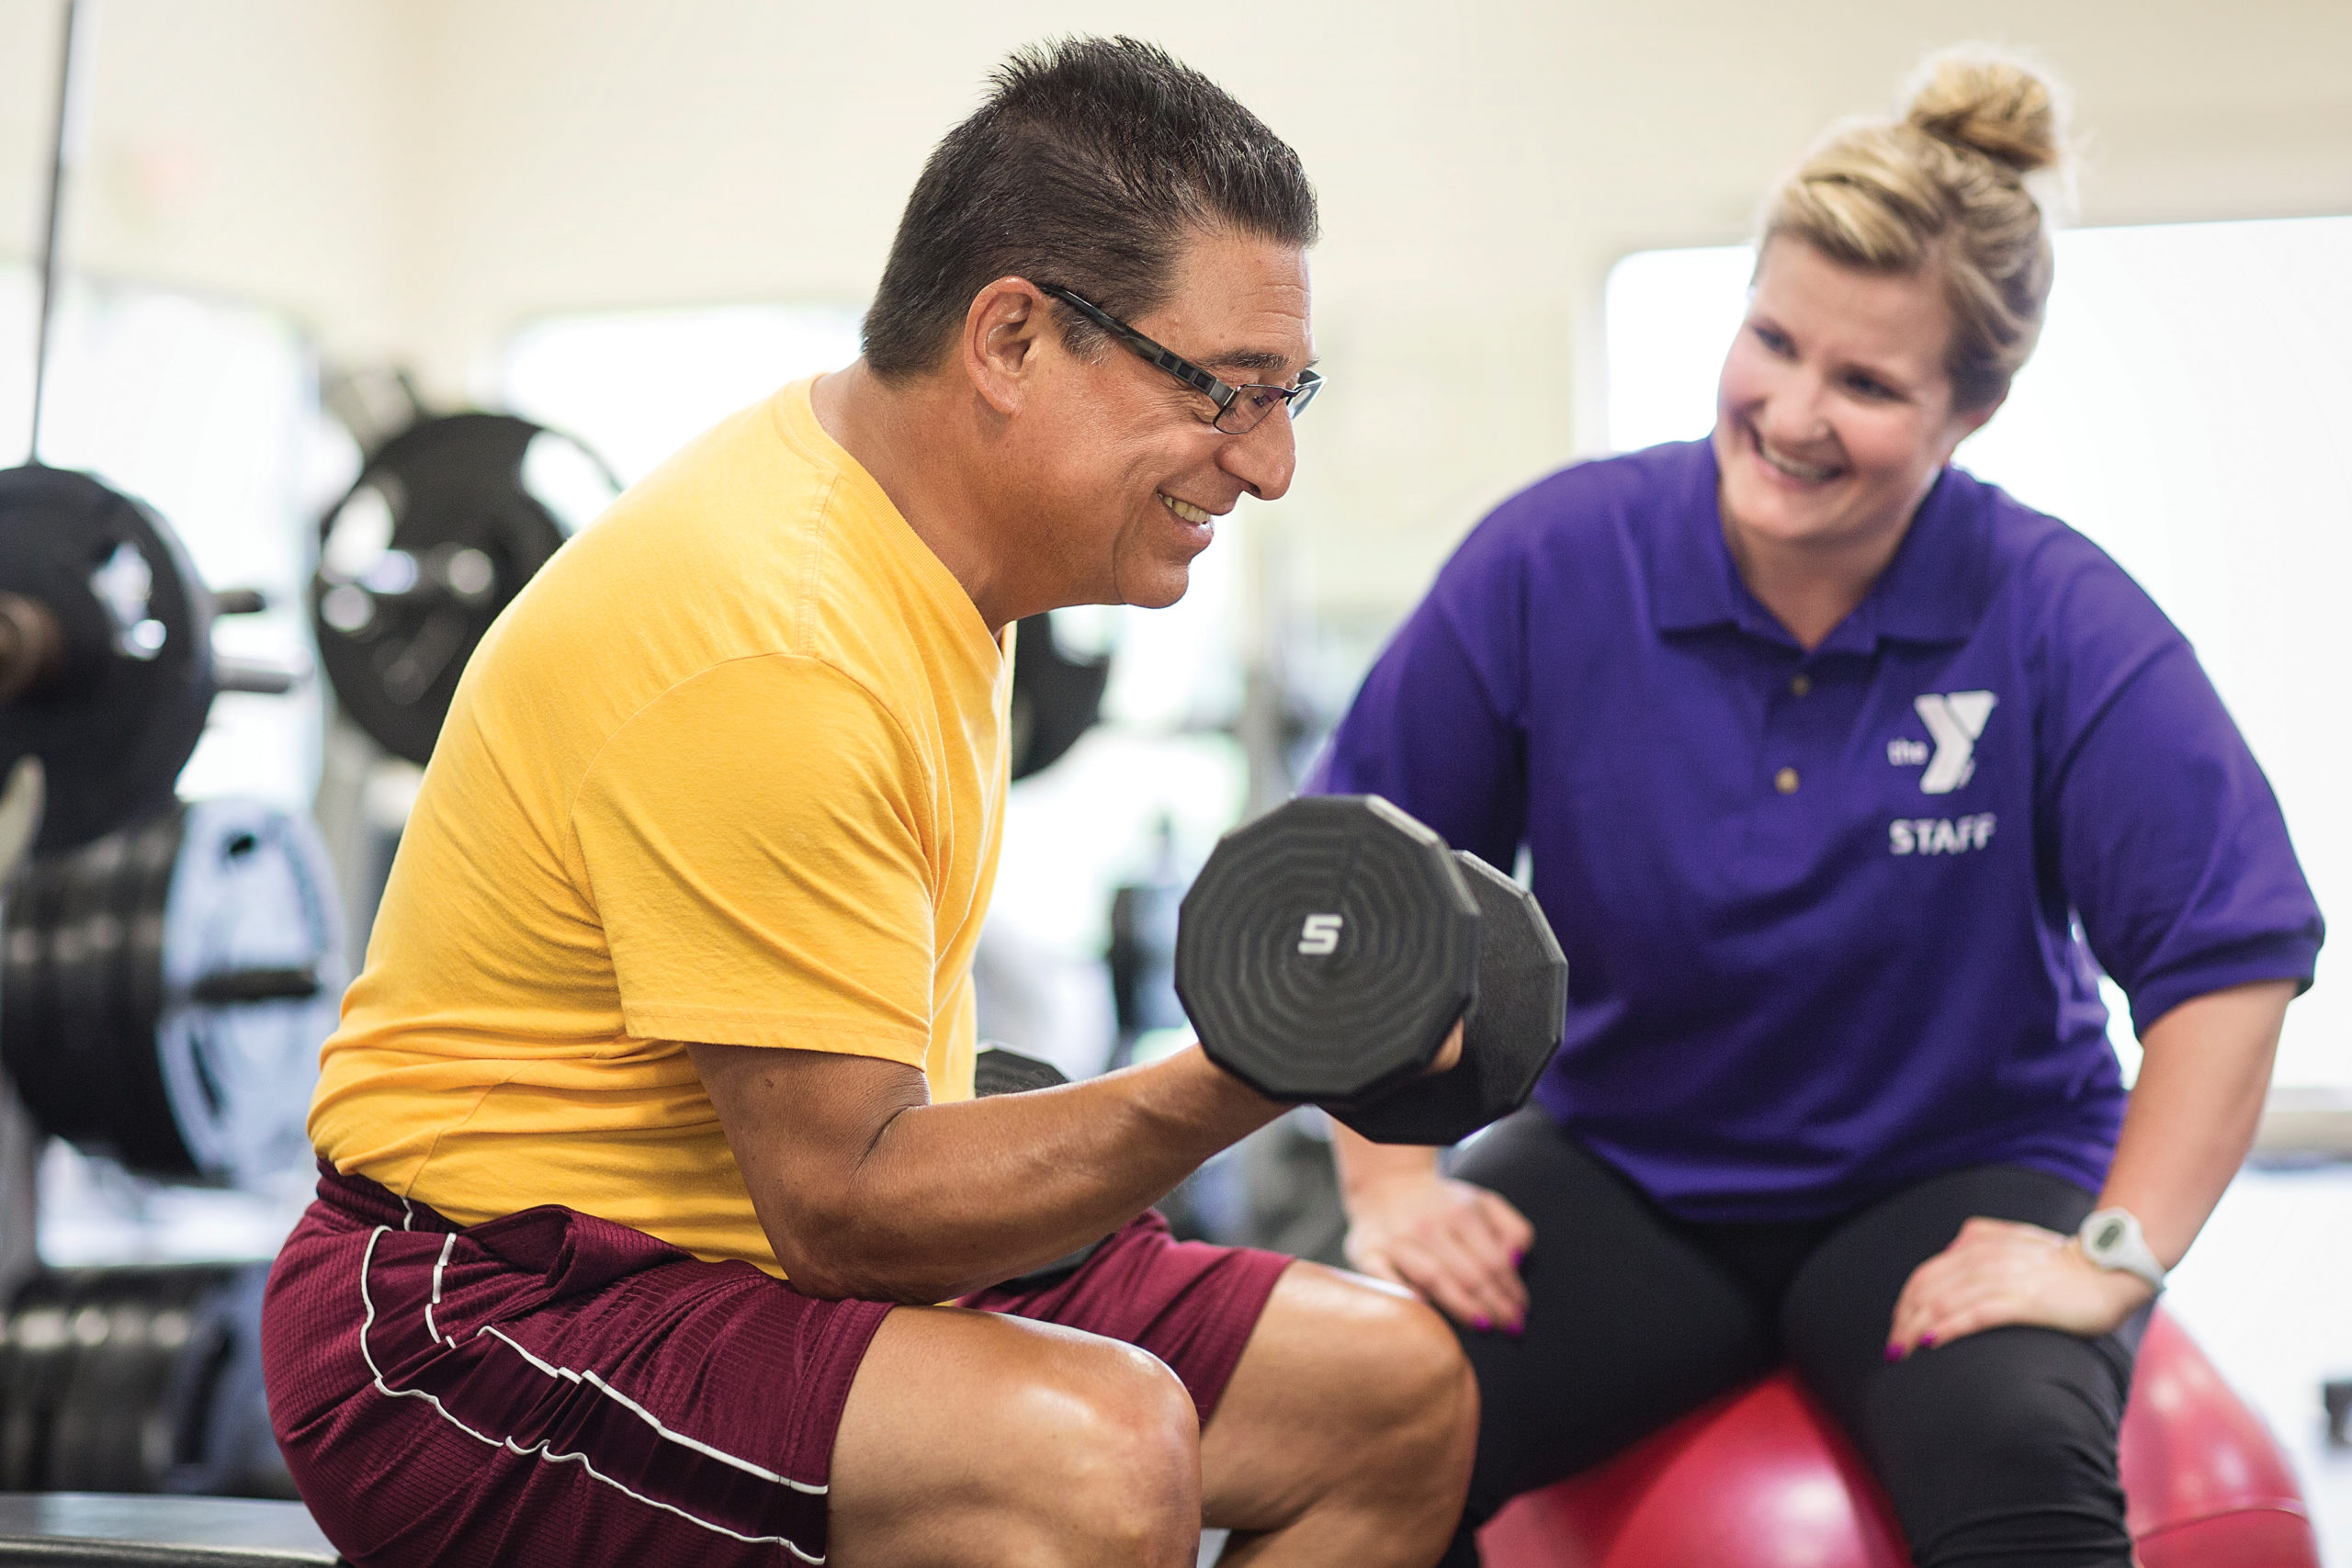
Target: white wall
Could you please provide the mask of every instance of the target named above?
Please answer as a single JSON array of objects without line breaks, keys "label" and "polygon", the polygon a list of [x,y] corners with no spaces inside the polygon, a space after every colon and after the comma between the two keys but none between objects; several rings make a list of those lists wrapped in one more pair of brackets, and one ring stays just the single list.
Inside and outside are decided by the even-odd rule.
[{"label": "white wall", "polygon": [[[1317,257],[1319,331],[1334,389],[1302,432],[1307,464],[1282,524],[1303,533],[1306,590],[1324,610],[1383,617],[1411,592],[1484,503],[1599,436],[1597,306],[1607,266],[1627,249],[1739,238],[1764,184],[1831,117],[1879,109],[1923,49],[1951,40],[1952,9],[1926,4],[1477,4],[1451,6],[1315,0],[1245,8],[1017,0],[988,6],[842,8],[715,0],[673,6],[605,0],[437,0],[424,57],[433,187],[420,339],[438,377],[465,375],[509,321],[536,310],[666,299],[808,295],[864,298],[922,155],[975,99],[987,69],[1012,44],[1070,29],[1128,30],[1159,39],[1226,83],[1299,147],[1326,202],[1327,237]],[[2215,6],[2202,0],[2049,5],[1992,0],[1969,13],[1977,33],[2034,47],[2075,83],[2098,150],[2084,183],[2085,218],[2099,222],[2352,210],[2352,7],[2332,0]]]},{"label": "white wall", "polygon": [[[379,0],[97,0],[87,84],[88,135],[84,166],[68,209],[67,265],[116,276],[253,299],[288,310],[330,343],[358,354],[403,347],[419,305],[401,291],[407,214],[391,197],[405,173],[399,119],[414,100],[396,6]],[[36,254],[45,196],[62,6],[54,0],[0,0],[0,255],[17,260]]]},{"label": "white wall", "polygon": [[[692,300],[865,297],[920,160],[1011,46],[1064,30],[1129,30],[1160,40],[1227,84],[1300,148],[1326,201],[1327,238],[1317,258],[1319,332],[1334,389],[1302,429],[1306,470],[1275,518],[1317,607],[1374,624],[1395,613],[1484,504],[1572,451],[1600,445],[1598,310],[1606,266],[1627,249],[1737,239],[1766,180],[1830,117],[1879,108],[1922,50],[1953,39],[1953,9],[1916,0],[1696,1],[1677,6],[1496,0],[1442,7],[1374,0],[1301,0],[1248,8],[1032,0],[867,7],[716,0],[101,0],[92,157],[71,239],[78,265],[266,299],[294,310],[336,355],[409,356],[445,396],[484,388],[495,345],[518,321],[547,311]],[[2095,151],[2082,184],[2086,220],[2106,222],[2352,211],[2352,7],[2340,0],[1979,1],[1965,27],[2040,51],[2075,84]],[[37,219],[57,7],[48,0],[0,0],[0,254],[28,248]]]}]

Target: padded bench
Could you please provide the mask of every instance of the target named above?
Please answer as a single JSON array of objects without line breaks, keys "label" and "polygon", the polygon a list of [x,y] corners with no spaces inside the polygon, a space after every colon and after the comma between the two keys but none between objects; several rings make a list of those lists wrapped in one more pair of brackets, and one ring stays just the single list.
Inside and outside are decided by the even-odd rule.
[{"label": "padded bench", "polygon": [[203,1497],[55,1493],[51,1494],[0,1494],[0,1568],[331,1568],[341,1561],[300,1503]]}]

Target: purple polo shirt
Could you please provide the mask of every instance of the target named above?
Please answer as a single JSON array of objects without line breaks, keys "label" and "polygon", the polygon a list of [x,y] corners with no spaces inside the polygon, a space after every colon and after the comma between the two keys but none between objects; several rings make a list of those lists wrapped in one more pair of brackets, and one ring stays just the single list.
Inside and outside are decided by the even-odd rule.
[{"label": "purple polo shirt", "polygon": [[1504,502],[1470,535],[1373,668],[1309,784],[1317,793],[1380,793],[1489,863],[1510,867],[1521,845],[1569,963],[1571,1000],[1564,1044],[1536,1097],[1568,1130],[1675,1213],[1702,1220],[1790,1221],[1828,1214],[1944,1169],[2019,1162],[2097,1189],[2109,1161],[2125,1100],[2096,982],[2101,967],[2129,994],[2141,1029],[2189,998],[2245,981],[2311,977],[2324,927],[2270,788],[2185,640],[2137,585],[2089,540],[1956,468],[1940,476],[1891,565],[1854,613],[1808,655],[1740,582],[1722,536],[1713,451],[1702,441],[1580,464]]}]

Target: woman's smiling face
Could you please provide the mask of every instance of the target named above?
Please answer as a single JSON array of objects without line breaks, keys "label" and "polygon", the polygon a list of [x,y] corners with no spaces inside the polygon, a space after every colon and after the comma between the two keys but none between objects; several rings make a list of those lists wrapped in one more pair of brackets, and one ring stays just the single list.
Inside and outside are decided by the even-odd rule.
[{"label": "woman's smiling face", "polygon": [[1765,545],[1839,552],[1899,536],[1961,440],[1982,425],[1997,406],[1957,411],[1946,365],[1953,321],[1933,267],[1906,275],[1871,272],[1842,265],[1803,240],[1782,237],[1770,242],[1758,264],[1746,319],[1722,368],[1714,435],[1724,523],[1736,547]]}]

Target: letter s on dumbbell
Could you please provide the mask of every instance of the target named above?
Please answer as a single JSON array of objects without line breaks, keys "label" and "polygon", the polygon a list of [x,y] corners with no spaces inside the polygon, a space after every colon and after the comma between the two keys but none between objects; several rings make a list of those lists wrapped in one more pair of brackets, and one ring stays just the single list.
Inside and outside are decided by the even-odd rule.
[{"label": "letter s on dumbbell", "polygon": [[1305,919],[1296,950],[1299,954],[1310,956],[1328,955],[1335,952],[1343,921],[1340,914],[1309,914]]}]

